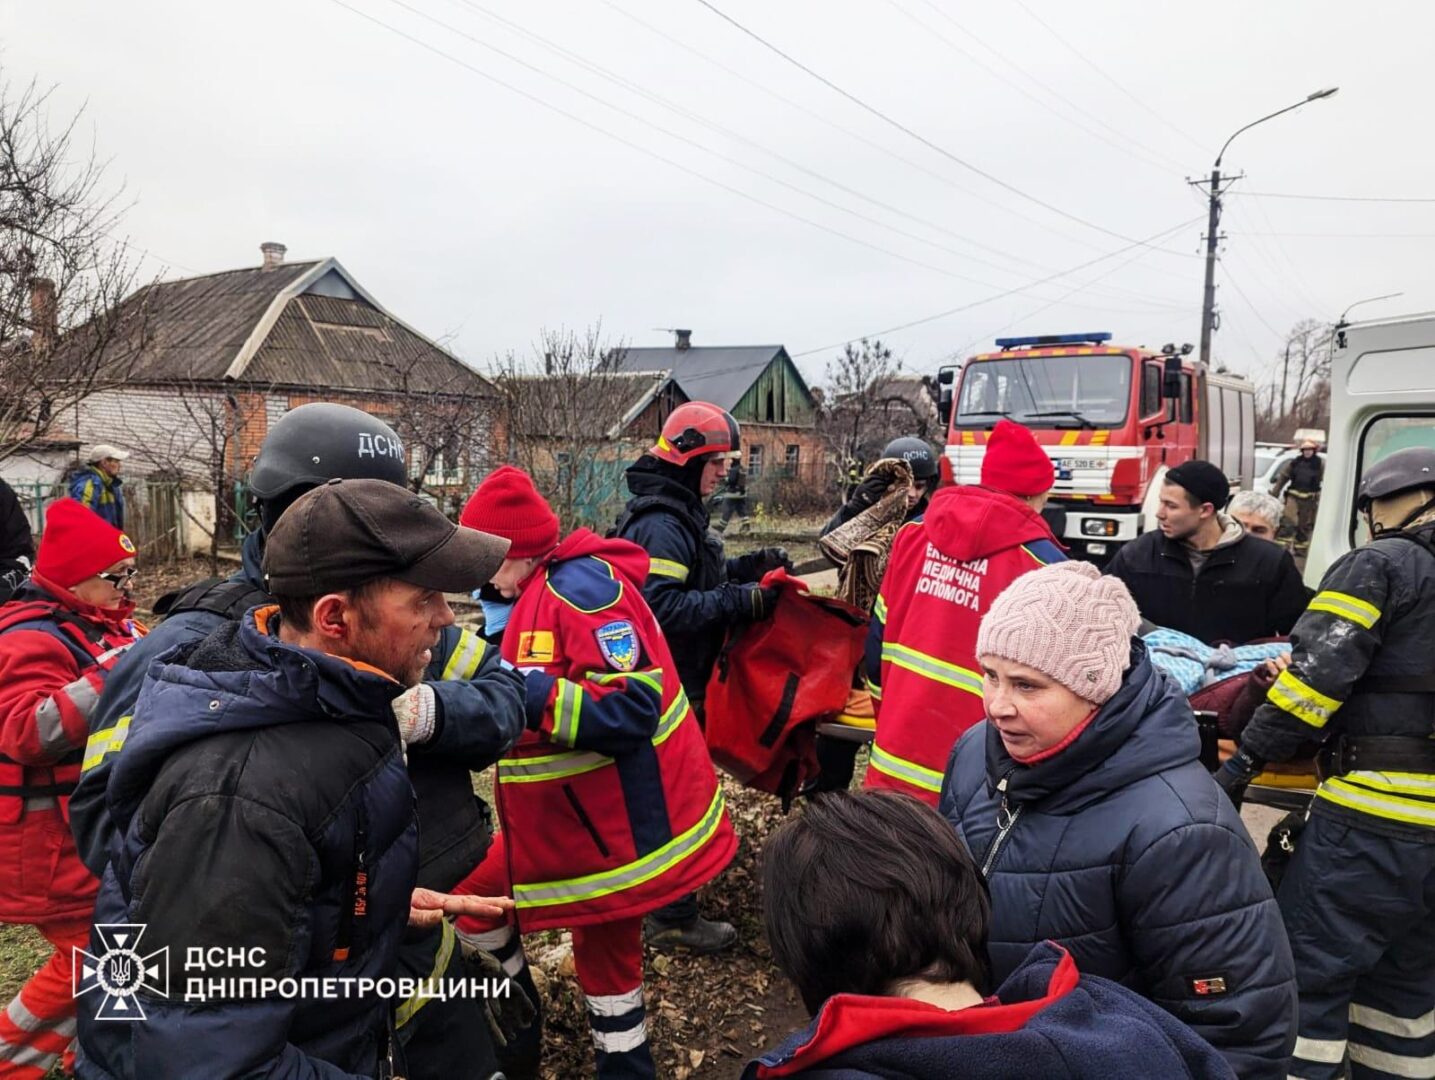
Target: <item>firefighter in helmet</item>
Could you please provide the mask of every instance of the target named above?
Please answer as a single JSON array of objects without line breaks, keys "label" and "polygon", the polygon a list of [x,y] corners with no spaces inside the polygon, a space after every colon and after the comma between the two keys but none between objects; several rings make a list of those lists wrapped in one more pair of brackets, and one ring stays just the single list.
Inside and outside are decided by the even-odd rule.
[{"label": "firefighter in helmet", "polygon": [[[908,493],[908,508],[905,520],[911,521],[922,515],[940,480],[937,458],[930,444],[918,436],[905,436],[891,440],[882,451],[879,460],[895,459],[905,461],[913,474],[913,484]],[[873,475],[859,479],[850,489],[847,499],[822,528],[821,535],[826,535],[877,503],[888,492],[890,481],[883,475]]]},{"label": "firefighter in helmet", "polygon": [[1217,781],[1236,800],[1265,763],[1288,761],[1312,736],[1323,740],[1319,787],[1278,894],[1295,960],[1300,999],[1299,1034],[1290,1073],[1308,1079],[1435,1075],[1435,764],[1435,450],[1417,447],[1395,452],[1367,469],[1356,502],[1373,538],[1334,562],[1292,633],[1292,659],[1243,733],[1240,749],[1216,774]]},{"label": "firefighter in helmet", "polygon": [[[708,402],[688,402],[672,410],[655,444],[626,470],[631,497],[615,528],[615,534],[643,546],[651,558],[644,594],[668,641],[686,695],[701,722],[707,684],[729,626],[770,617],[778,590],[762,588],[760,580],[770,569],[792,566],[784,549],[767,548],[735,558],[725,558],[722,538],[710,529],[705,500],[715,490],[731,458],[740,454],[740,428],[730,413]],[[646,932],[653,946],[707,954],[730,947],[737,938],[732,925],[702,919],[691,895],[648,917]]]}]

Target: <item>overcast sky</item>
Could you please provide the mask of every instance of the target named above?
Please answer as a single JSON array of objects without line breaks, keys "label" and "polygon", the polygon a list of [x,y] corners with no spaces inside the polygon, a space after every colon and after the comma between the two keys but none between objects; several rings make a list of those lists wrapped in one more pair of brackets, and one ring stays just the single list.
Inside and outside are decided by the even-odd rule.
[{"label": "overcast sky", "polygon": [[[223,5],[183,0],[0,0],[0,65],[8,82],[54,84],[55,121],[84,106],[83,128],[133,201],[123,227],[149,275],[183,276],[257,264],[261,240],[287,243],[291,259],[333,254],[390,310],[481,367],[506,350],[527,348],[543,327],[602,325],[614,343],[665,344],[660,327],[691,327],[695,344],[783,343],[814,380],[843,340],[879,333],[916,372],[988,345],[995,333],[1109,330],[1124,344],[1198,341],[1205,200],[1185,179],[1208,173],[1220,143],[1239,126],[1329,85],[1341,92],[1241,135],[1225,164],[1246,173],[1226,203],[1215,357],[1235,370],[1259,373],[1298,318],[1334,319],[1352,301],[1403,289],[1404,297],[1361,309],[1369,316],[1435,308],[1435,167],[1428,60],[1435,4],[1268,0],[1195,4],[1034,0],[793,0],[682,0],[255,0]],[[1429,203],[1259,198],[1255,194],[1427,198]],[[882,333],[960,307],[957,313]]]}]

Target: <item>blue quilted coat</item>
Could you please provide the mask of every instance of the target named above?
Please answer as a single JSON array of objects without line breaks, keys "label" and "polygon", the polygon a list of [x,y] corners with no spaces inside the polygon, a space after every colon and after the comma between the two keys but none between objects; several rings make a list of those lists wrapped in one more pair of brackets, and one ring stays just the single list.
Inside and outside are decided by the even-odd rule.
[{"label": "blue quilted coat", "polygon": [[1133,641],[1131,662],[1117,693],[1063,752],[1031,766],[1019,765],[1007,754],[994,727],[982,722],[959,740],[949,763],[940,805],[989,879],[993,910],[990,952],[996,979],[1008,977],[1037,943],[1050,938],[1069,948],[1081,972],[1120,981],[1183,1020],[1221,1051],[1241,1078],[1284,1077],[1295,1035],[1296,993],[1291,952],[1275,902],[1240,816],[1198,762],[1199,735],[1181,688],[1153,667],[1141,642]]}]

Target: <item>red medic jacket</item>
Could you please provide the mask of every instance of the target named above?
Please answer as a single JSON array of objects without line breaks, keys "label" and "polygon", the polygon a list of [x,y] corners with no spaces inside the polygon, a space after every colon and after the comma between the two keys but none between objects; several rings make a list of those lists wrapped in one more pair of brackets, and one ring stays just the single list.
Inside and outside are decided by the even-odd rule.
[{"label": "red medic jacket", "polygon": [[737,843],[704,739],[684,693],[669,648],[641,592],[648,570],[648,554],[630,541],[602,539],[587,529],[570,534],[525,583],[502,640],[502,657],[526,673],[528,730],[498,766],[495,788],[519,923],[523,931],[580,926],[644,914],[688,893],[717,875],[733,857]]},{"label": "red medic jacket", "polygon": [[79,777],[88,731],[88,718],[102,689],[106,672],[142,630],[128,616],[131,609],[97,609],[36,574],[0,611],[0,921],[33,923],[39,917],[68,917],[91,912],[98,883],[80,861],[68,824],[68,797]]},{"label": "red medic jacket", "polygon": [[948,758],[958,736],[983,719],[982,679],[974,653],[978,624],[996,596],[1020,574],[1066,558],[1045,520],[1022,501],[1003,492],[975,485],[938,490],[922,518],[904,525],[896,535],[874,610],[866,650],[867,679],[876,711],[876,730],[864,786],[904,791],[935,807]]}]

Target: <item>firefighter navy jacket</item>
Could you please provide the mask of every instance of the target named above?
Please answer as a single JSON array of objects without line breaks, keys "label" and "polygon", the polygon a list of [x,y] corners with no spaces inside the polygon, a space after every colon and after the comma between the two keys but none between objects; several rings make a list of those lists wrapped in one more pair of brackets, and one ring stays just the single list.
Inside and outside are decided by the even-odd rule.
[{"label": "firefighter navy jacket", "polygon": [[661,631],[641,592],[649,558],[637,545],[580,530],[566,538],[524,584],[503,636],[503,657],[527,674],[528,732],[498,765],[495,789],[507,843],[514,902],[522,931],[580,926],[643,915],[694,890],[721,872],[736,852],[736,840],[706,746]]},{"label": "firefighter navy jacket", "polygon": [[636,543],[648,553],[651,565],[642,592],[667,637],[681,683],[699,711],[728,627],[753,617],[757,574],[743,558],[726,559],[722,540],[708,530],[709,516],[699,497],[678,481],[648,467],[650,459],[643,459],[627,470],[627,483],[633,495],[615,529],[615,535]]},{"label": "firefighter navy jacket", "polygon": [[[1385,535],[1340,557],[1325,574],[1316,596],[1294,626],[1290,667],[1282,673],[1243,733],[1243,746],[1266,761],[1289,761],[1304,742],[1333,735],[1431,738],[1435,733],[1435,694],[1403,690],[1383,680],[1429,677],[1435,662],[1435,524],[1429,521],[1402,535]],[[1362,769],[1323,780],[1312,810],[1363,828],[1398,836],[1429,838],[1435,828],[1435,777],[1426,766],[1414,765],[1404,772]]]},{"label": "firefighter navy jacket", "polygon": [[69,794],[78,778],[89,718],[117,652],[131,645],[137,631],[126,610],[96,608],[41,578],[23,586],[13,601],[0,609],[0,793],[0,919],[14,923],[88,916],[98,883],[81,862],[67,827]]},{"label": "firefighter navy jacket", "polygon": [[1183,1020],[1222,1052],[1240,1077],[1283,1078],[1295,1035],[1296,995],[1291,952],[1278,910],[1241,817],[1198,761],[1199,735],[1189,706],[1175,683],[1153,668],[1140,641],[1133,641],[1132,658],[1121,687],[1065,750],[1032,766],[1017,765],[1007,754],[995,729],[984,722],[957,742],[944,785],[940,811],[952,822],[989,881],[993,907],[989,951],[997,979],[1015,970],[1034,944],[1049,938],[1069,948],[1082,972],[1117,980]]},{"label": "firefighter navy jacket", "polygon": [[867,677],[878,719],[865,786],[903,791],[935,807],[946,761],[957,738],[984,717],[981,676],[974,653],[979,622],[997,595],[1019,575],[1065,558],[1045,520],[1022,501],[1008,494],[975,485],[939,490],[922,519],[903,526],[896,535],[873,614],[866,652]]},{"label": "firefighter navy jacket", "polygon": [[[221,997],[202,1003],[186,999],[189,978],[391,978],[417,872],[417,839],[411,790],[389,702],[404,688],[386,676],[328,655],[281,642],[268,628],[276,609],[260,609],[161,660],[150,671],[135,707],[138,722],[110,777],[109,804],[119,836],[94,909],[96,923],[143,923],[142,953],[169,948],[170,996],[138,995],[147,1019],[137,1024],[96,1019],[104,997],[100,989],[80,995],[81,1078],[169,1078],[257,1076],[311,1080],[374,1074],[391,1001],[375,997]],[[187,969],[190,948],[244,951],[250,961]],[[91,952],[104,953],[102,939],[92,934]]]},{"label": "firefighter navy jacket", "polygon": [[1110,1080],[1114,1078],[1159,1077],[1163,1080],[1228,1080],[1233,1074],[1223,1058],[1184,1024],[1129,990],[1103,979],[1080,975],[1068,952],[1050,941],[1034,947],[1023,963],[1005,979],[992,1000],[957,1012],[905,998],[841,994],[828,999],[811,1025],[747,1067],[742,1080],[799,1077],[808,1080],[1042,1080]]}]

